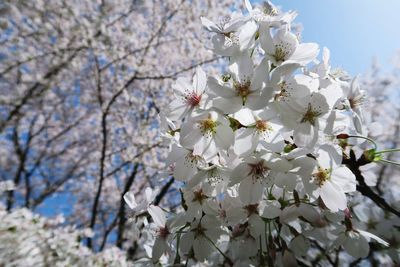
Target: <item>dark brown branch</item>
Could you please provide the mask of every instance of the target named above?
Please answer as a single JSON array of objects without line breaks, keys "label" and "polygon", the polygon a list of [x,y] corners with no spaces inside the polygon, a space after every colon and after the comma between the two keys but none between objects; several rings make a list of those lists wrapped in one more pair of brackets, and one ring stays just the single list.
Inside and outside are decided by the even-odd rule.
[{"label": "dark brown branch", "polygon": [[135,179],[136,175],[138,171],[139,164],[137,163],[136,163],[133,169],[131,174],[128,178],[122,193],[120,197],[120,201],[118,213],[117,215],[118,221],[117,239],[116,244],[117,247],[122,248],[123,243],[124,239],[124,234],[126,219],[125,206],[125,202],[123,197],[130,189]]},{"label": "dark brown branch", "polygon": [[159,193],[156,197],[154,201],[154,205],[159,205],[161,202],[163,198],[167,193],[169,189],[172,185],[174,182],[174,177],[172,177],[162,188]]},{"label": "dark brown branch", "polygon": [[386,200],[374,192],[366,183],[358,167],[371,163],[363,156],[359,159],[357,161],[354,153],[351,149],[350,158],[343,157],[343,164],[346,164],[356,177],[358,182],[357,189],[361,194],[367,197],[373,201],[377,205],[381,208],[396,215],[400,217],[400,212],[387,203]]},{"label": "dark brown branch", "polygon": [[[19,185],[23,172],[25,172],[25,164],[29,151],[33,136],[33,129],[37,119],[37,115],[31,122],[29,127],[27,140],[23,149],[19,141],[18,122],[16,124],[13,130],[13,141],[15,148],[15,150],[19,160],[19,163],[17,171],[13,181],[16,187]],[[14,201],[14,190],[8,191],[7,202],[7,211],[11,211]],[[28,198],[30,195],[30,188],[26,188]],[[25,181],[25,185],[29,187],[29,182]],[[29,201],[29,199],[25,199],[27,204]]]}]

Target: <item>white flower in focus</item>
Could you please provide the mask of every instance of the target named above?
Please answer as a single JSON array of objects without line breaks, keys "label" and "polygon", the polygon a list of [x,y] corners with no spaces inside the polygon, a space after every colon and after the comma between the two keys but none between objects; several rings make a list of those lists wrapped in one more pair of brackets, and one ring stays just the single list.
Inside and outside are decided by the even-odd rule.
[{"label": "white flower in focus", "polygon": [[219,238],[224,232],[221,228],[221,224],[215,219],[217,218],[207,215],[206,215],[199,219],[198,219],[192,223],[190,229],[186,233],[182,234],[180,248],[181,252],[185,255],[187,255],[193,247],[194,254],[197,260],[202,261],[208,259],[215,250],[214,246]]},{"label": "white flower in focus", "polygon": [[265,148],[273,152],[282,152],[285,145],[283,137],[280,135],[280,131],[283,127],[275,111],[269,108],[266,108],[261,111],[255,112],[247,109],[243,109],[234,114],[234,118],[238,120],[241,124],[245,126],[240,128],[235,131],[235,137],[234,150],[237,155],[242,156],[246,156],[255,151],[260,144]]},{"label": "white flower in focus", "polygon": [[366,128],[364,125],[365,120],[364,115],[363,107],[365,103],[366,99],[366,94],[365,90],[362,90],[358,81],[358,77],[355,77],[352,81],[350,85],[344,88],[345,97],[346,97],[343,104],[343,108],[352,113],[353,122],[356,129],[358,133],[362,134],[366,134]]},{"label": "white flower in focus", "polygon": [[320,128],[320,124],[319,119],[329,111],[329,106],[327,102],[325,97],[321,94],[317,93],[313,93],[289,104],[293,111],[285,113],[285,117],[288,121],[292,121],[296,126],[294,127],[293,134],[294,143],[298,146],[303,147],[311,147],[315,145],[318,140],[318,137]]},{"label": "white flower in focus", "polygon": [[309,180],[303,176],[303,180],[306,191],[315,198],[321,197],[324,203],[333,213],[347,208],[347,199],[345,193],[353,192],[356,191],[356,179],[354,174],[346,167],[337,164],[334,159],[330,157],[329,153],[324,153],[321,148],[320,155],[317,159],[318,164],[315,168]]},{"label": "white flower in focus", "polygon": [[189,189],[187,187],[183,192],[183,198],[184,198],[187,209],[184,216],[186,221],[190,222],[195,218],[199,219],[202,215],[203,211],[207,210],[209,205],[210,204],[208,204],[211,200],[212,202],[210,192],[206,192],[201,185]]},{"label": "white flower in focus", "polygon": [[182,146],[193,150],[193,154],[202,156],[207,161],[212,160],[217,154],[219,150],[226,150],[234,143],[234,134],[229,122],[223,115],[215,111],[207,111],[195,115],[195,116],[188,119],[182,126],[180,134],[180,142]]},{"label": "white flower in focus", "polygon": [[196,175],[189,181],[187,182],[186,189],[190,189],[196,186],[201,183],[202,183],[201,187],[210,195],[214,197],[225,192],[228,186],[229,181],[230,169],[215,164],[209,167],[204,167],[200,168]]},{"label": "white flower in focus", "polygon": [[236,167],[232,172],[230,185],[232,186],[240,182],[239,189],[239,197],[244,204],[251,204],[258,203],[262,198],[265,189],[273,184],[276,175],[280,172],[287,172],[292,168],[292,164],[285,159],[271,153],[267,153],[259,153],[255,156],[246,157],[243,162]]},{"label": "white flower in focus", "polygon": [[314,43],[301,43],[300,45],[297,36],[285,28],[280,28],[274,36],[273,38],[268,25],[265,27],[261,27],[260,40],[261,46],[265,53],[265,57],[271,61],[274,66],[278,66],[284,63],[297,63],[303,65],[305,65],[314,60],[317,56],[319,52],[319,46]]},{"label": "white flower in focus", "polygon": [[297,15],[297,13],[293,11],[285,12],[281,12],[274,4],[269,1],[263,1],[261,8],[253,8],[249,0],[245,0],[245,4],[248,11],[253,19],[258,22],[268,23],[272,27],[279,27],[284,25],[289,24],[294,20]]},{"label": "white flower in focus", "polygon": [[359,169],[367,185],[372,187],[375,186],[376,186],[378,178],[378,171],[380,167],[379,164],[373,162],[359,167]]},{"label": "white flower in focus", "polygon": [[297,13],[292,11],[286,12],[282,12],[269,1],[264,1],[261,8],[253,8],[248,0],[245,0],[245,4],[251,18],[246,24],[242,26],[239,35],[239,41],[241,50],[249,49],[253,47],[255,42],[258,38],[257,34],[262,35],[269,27],[273,27],[278,28],[285,25],[289,25],[293,21],[297,15]]},{"label": "white flower in focus", "polygon": [[167,159],[167,166],[172,164],[173,168],[173,176],[178,180],[183,181],[187,181],[191,179],[197,172],[199,166],[205,165],[204,159],[199,155],[195,155],[192,150],[187,149],[176,144],[172,144],[170,152]]},{"label": "white flower in focus", "polygon": [[262,95],[269,71],[269,66],[266,60],[261,61],[257,67],[253,69],[253,62],[247,51],[246,51],[232,58],[232,62],[229,69],[232,76],[229,82],[223,83],[214,78],[210,78],[208,84],[210,91],[209,93],[212,98],[212,106],[220,110],[224,113],[230,114],[240,110],[243,106],[253,110],[257,110],[263,108],[267,103]]},{"label": "white flower in focus", "polygon": [[212,38],[213,48],[214,53],[224,56],[231,56],[239,51],[239,31],[241,30],[241,26],[248,20],[240,13],[234,13],[230,16],[226,16],[217,24],[204,17],[201,17],[201,21],[203,25],[208,31],[216,33]]},{"label": "white flower in focus", "polygon": [[180,77],[173,86],[176,99],[170,104],[169,109],[168,117],[172,120],[177,120],[181,119],[186,116],[191,114],[192,111],[198,108],[202,105],[203,97],[206,88],[207,82],[207,78],[205,73],[201,67],[197,67],[195,75],[194,74],[192,85],[184,78]]},{"label": "white flower in focus", "polygon": [[153,205],[148,206],[148,211],[154,222],[156,230],[156,234],[157,234],[155,242],[152,248],[152,259],[155,263],[162,255],[164,253],[169,250],[168,242],[170,242],[173,236],[171,234],[171,227],[170,222],[167,222],[166,215],[162,209]]}]

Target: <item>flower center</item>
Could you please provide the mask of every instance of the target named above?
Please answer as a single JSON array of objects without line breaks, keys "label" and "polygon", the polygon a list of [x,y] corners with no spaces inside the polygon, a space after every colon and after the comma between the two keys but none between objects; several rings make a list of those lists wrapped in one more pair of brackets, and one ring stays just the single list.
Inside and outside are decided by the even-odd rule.
[{"label": "flower center", "polygon": [[216,132],[216,128],[218,124],[216,121],[215,121],[210,117],[206,119],[200,121],[199,124],[200,129],[203,134],[215,134]]},{"label": "flower center", "polygon": [[188,153],[185,157],[185,161],[186,165],[185,163],[186,166],[195,165],[201,160],[201,156],[197,155],[195,155],[192,153]]},{"label": "flower center", "polygon": [[277,62],[280,62],[285,61],[289,53],[285,48],[283,44],[277,44],[276,47],[274,57]]},{"label": "flower center", "polygon": [[211,186],[215,186],[223,180],[222,177],[217,168],[215,168],[210,170],[206,173],[208,174],[207,181]]},{"label": "flower center", "polygon": [[229,47],[236,44],[239,44],[239,39],[238,35],[234,32],[227,32],[229,33],[224,33],[225,38],[224,45],[228,46]]},{"label": "flower center", "polygon": [[221,208],[218,210],[218,216],[222,219],[226,219],[227,215],[226,212],[227,211]]},{"label": "flower center", "polygon": [[170,233],[167,226],[163,227],[160,227],[157,232],[158,232],[158,236],[164,239],[166,239]]},{"label": "flower center", "polygon": [[310,103],[309,102],[308,107],[306,113],[304,114],[302,120],[301,118],[301,123],[309,122],[311,125],[315,126],[316,118],[322,114],[322,113],[315,110],[313,110],[313,109]]},{"label": "flower center", "polygon": [[202,189],[200,189],[198,190],[193,192],[193,197],[192,202],[199,202],[201,205],[203,201],[204,200],[208,198],[203,192]]},{"label": "flower center", "polygon": [[320,187],[322,187],[325,183],[327,181],[330,179],[330,172],[328,169],[324,169],[320,167],[318,167],[318,171],[316,173],[312,174],[313,179],[315,183],[316,184]]},{"label": "flower center", "polygon": [[365,99],[364,95],[358,95],[356,96],[348,99],[350,104],[350,106],[353,110],[354,109],[364,104]]},{"label": "flower center", "polygon": [[258,133],[272,132],[270,131],[272,131],[272,127],[269,125],[267,121],[263,120],[257,120],[255,126],[256,129]]},{"label": "flower center", "polygon": [[248,216],[251,216],[253,214],[258,214],[258,204],[251,204],[244,207],[244,208],[247,212]]},{"label": "flower center", "polygon": [[194,107],[198,106],[201,100],[202,96],[200,95],[198,95],[194,92],[191,93],[185,96],[185,100],[188,105],[192,107]]},{"label": "flower center", "polygon": [[251,83],[248,79],[246,82],[242,83],[238,82],[234,82],[234,88],[238,96],[241,96],[244,102],[246,102],[245,101],[247,97],[251,92],[250,87]]},{"label": "flower center", "polygon": [[205,236],[205,234],[206,228],[202,227],[202,226],[200,223],[197,227],[192,230],[195,234],[195,238],[199,237],[200,236]]},{"label": "flower center", "polygon": [[265,166],[264,165],[264,161],[262,160],[257,163],[252,163],[254,164],[248,163],[250,170],[249,175],[253,177],[253,179],[259,179],[265,177],[265,175],[269,172],[269,168]]}]

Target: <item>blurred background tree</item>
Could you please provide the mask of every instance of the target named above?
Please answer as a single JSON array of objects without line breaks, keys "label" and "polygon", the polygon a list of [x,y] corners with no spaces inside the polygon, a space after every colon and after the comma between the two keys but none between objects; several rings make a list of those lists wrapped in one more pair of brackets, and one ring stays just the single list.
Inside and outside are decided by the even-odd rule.
[{"label": "blurred background tree", "polygon": [[[114,245],[128,252],[128,259],[140,258],[136,235],[128,221],[129,213],[123,199],[125,192],[132,191],[141,199],[145,187],[160,188],[155,201],[173,205],[178,201],[179,192],[173,178],[166,172],[165,159],[168,150],[160,137],[158,113],[172,100],[171,82],[179,75],[192,75],[194,67],[205,64],[209,71],[220,68],[219,59],[206,49],[203,42],[206,36],[199,20],[201,15],[217,21],[234,6],[240,5],[243,1],[173,0],[162,1],[126,0],[68,1],[64,0],[4,1],[0,4],[0,181],[12,181],[14,188],[1,194],[2,208],[8,212],[24,207],[48,217],[61,213],[65,218],[61,226],[75,225],[79,229],[91,229],[94,235],[86,234],[85,245],[97,252]],[[364,87],[372,97],[368,104],[372,111],[370,120],[380,122],[385,129],[377,138],[386,147],[399,147],[400,112],[399,100],[400,72],[398,63],[393,72],[381,71],[375,64],[361,80]],[[393,205],[398,205],[394,184],[399,185],[399,169],[389,165],[377,166],[378,184],[374,191]],[[394,153],[390,159],[396,160]]]}]

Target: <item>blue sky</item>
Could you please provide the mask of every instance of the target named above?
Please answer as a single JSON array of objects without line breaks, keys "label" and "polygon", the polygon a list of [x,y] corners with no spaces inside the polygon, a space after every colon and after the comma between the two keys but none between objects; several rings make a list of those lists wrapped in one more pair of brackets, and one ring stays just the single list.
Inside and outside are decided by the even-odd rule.
[{"label": "blue sky", "polygon": [[[291,10],[297,10],[299,15],[295,21],[302,23],[304,28],[301,39],[305,42],[316,42],[323,46],[328,47],[331,51],[331,62],[334,67],[341,67],[353,75],[366,72],[370,66],[373,58],[376,57],[379,61],[382,67],[390,63],[390,58],[400,47],[400,0],[329,0],[271,0],[276,5],[281,6],[284,11]],[[251,0],[253,4],[260,1]]]}]

